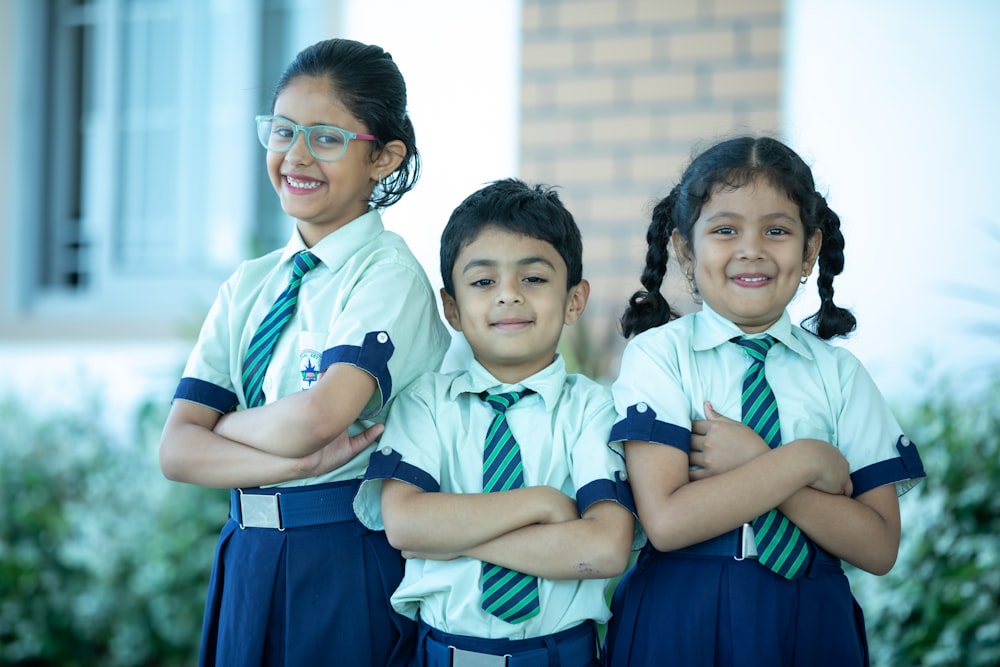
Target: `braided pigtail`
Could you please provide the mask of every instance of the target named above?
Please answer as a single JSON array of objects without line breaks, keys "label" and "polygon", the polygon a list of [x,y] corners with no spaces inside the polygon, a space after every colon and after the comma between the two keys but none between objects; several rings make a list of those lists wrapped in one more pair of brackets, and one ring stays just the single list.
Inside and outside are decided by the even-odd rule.
[{"label": "braided pigtail", "polygon": [[802,326],[825,340],[838,336],[844,336],[856,328],[856,318],[849,310],[835,306],[833,299],[834,292],[833,283],[834,277],[840,274],[844,267],[844,239],[840,227],[840,220],[836,213],[829,208],[824,198],[817,193],[815,212],[818,228],[823,232],[822,243],[818,258],[819,274],[817,282],[820,299],[820,308],[815,314],[802,321]]},{"label": "braided pigtail", "polygon": [[674,206],[678,198],[679,185],[654,207],[651,220],[646,236],[647,243],[646,264],[640,280],[644,288],[636,292],[632,295],[620,321],[622,332],[626,338],[663,324],[679,315],[670,308],[660,289],[667,271],[668,249],[671,234],[674,228],[673,215]]}]

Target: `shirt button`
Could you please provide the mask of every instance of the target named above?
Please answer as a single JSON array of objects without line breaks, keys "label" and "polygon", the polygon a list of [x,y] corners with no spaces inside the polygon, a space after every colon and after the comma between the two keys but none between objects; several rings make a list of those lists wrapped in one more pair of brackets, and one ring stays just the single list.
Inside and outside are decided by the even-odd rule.
[{"label": "shirt button", "polygon": [[618,474],[620,481],[627,481],[628,479],[627,471],[623,470],[619,471],[618,470]]},{"label": "shirt button", "polygon": [[643,413],[647,411],[648,407],[644,402],[641,402],[636,405],[636,409],[638,413]]},{"label": "shirt button", "polygon": [[383,455],[387,456],[391,455],[392,451],[391,447],[386,446],[386,447],[381,448],[381,450],[380,450]]},{"label": "shirt button", "polygon": [[388,340],[388,335],[384,332],[380,332],[377,336],[377,342],[385,344]]}]

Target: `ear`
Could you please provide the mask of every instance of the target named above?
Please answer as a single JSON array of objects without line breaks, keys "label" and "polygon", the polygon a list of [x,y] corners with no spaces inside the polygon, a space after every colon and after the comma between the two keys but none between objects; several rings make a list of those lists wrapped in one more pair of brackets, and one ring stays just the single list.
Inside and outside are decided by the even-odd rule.
[{"label": "ear", "polygon": [[407,152],[405,144],[399,140],[394,140],[389,142],[380,150],[372,164],[371,173],[371,179],[377,181],[395,171],[405,159]]},{"label": "ear", "polygon": [[693,272],[693,268],[694,258],[683,235],[676,229],[671,234],[671,244],[673,247],[682,272],[686,275]]},{"label": "ear", "polygon": [[461,320],[458,306],[455,298],[448,294],[445,288],[441,287],[439,291],[441,298],[443,307],[443,311],[446,319],[455,331],[462,331]]},{"label": "ear", "polygon": [[813,269],[817,260],[822,244],[822,231],[817,229],[807,241],[804,252],[802,272],[803,270],[803,276],[809,276]]},{"label": "ear", "polygon": [[567,303],[564,321],[564,325],[571,325],[578,321],[584,311],[589,298],[590,288],[589,282],[584,278],[577,284],[570,288],[567,298]]}]

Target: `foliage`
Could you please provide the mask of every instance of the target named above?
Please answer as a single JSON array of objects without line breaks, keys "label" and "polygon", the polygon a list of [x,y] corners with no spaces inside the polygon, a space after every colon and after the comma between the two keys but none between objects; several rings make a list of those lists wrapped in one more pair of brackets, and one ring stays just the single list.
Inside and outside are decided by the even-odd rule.
[{"label": "foliage", "polygon": [[907,431],[920,448],[928,478],[900,500],[903,513],[903,536],[899,558],[892,572],[880,579],[852,571],[855,592],[865,610],[874,665],[919,665],[991,666],[1000,664],[1000,463],[1000,381],[980,401],[962,402],[945,387],[912,414]]},{"label": "foliage", "polygon": [[165,414],[149,405],[139,411],[134,435],[124,444],[105,430],[96,405],[74,413],[41,418],[28,415],[21,405],[9,400],[0,403],[0,565],[0,665],[189,665],[197,654],[202,613],[216,535],[228,509],[224,492],[171,483],[161,476],[156,460],[156,444]]}]

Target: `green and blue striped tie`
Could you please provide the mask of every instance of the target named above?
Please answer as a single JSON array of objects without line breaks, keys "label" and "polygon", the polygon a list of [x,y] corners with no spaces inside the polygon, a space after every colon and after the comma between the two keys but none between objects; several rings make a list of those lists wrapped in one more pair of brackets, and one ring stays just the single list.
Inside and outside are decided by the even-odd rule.
[{"label": "green and blue striped tie", "polygon": [[[482,393],[481,398],[492,406],[495,412],[487,433],[484,449],[483,493],[509,490],[524,487],[524,479],[519,445],[510,430],[505,414],[507,410],[531,390],[490,395]],[[533,576],[514,571],[488,562],[483,562],[482,573],[482,609],[511,624],[523,622],[539,613],[539,597],[537,579]]]},{"label": "green and blue striped tie", "polygon": [[318,257],[307,251],[302,251],[294,256],[292,277],[287,287],[278,297],[254,334],[244,359],[242,378],[247,407],[256,407],[264,404],[263,381],[276,342],[284,327],[290,319],[296,308],[300,286],[304,275],[321,263]]},{"label": "green and blue striped tie", "polygon": [[[765,376],[764,366],[767,353],[776,342],[770,335],[759,338],[740,337],[732,341],[743,347],[752,360],[744,376],[742,398],[742,421],[760,435],[772,449],[781,445],[780,424],[776,400]],[[751,522],[754,529],[759,562],[786,579],[797,579],[807,570],[812,557],[808,540],[795,525],[775,508]]]}]

